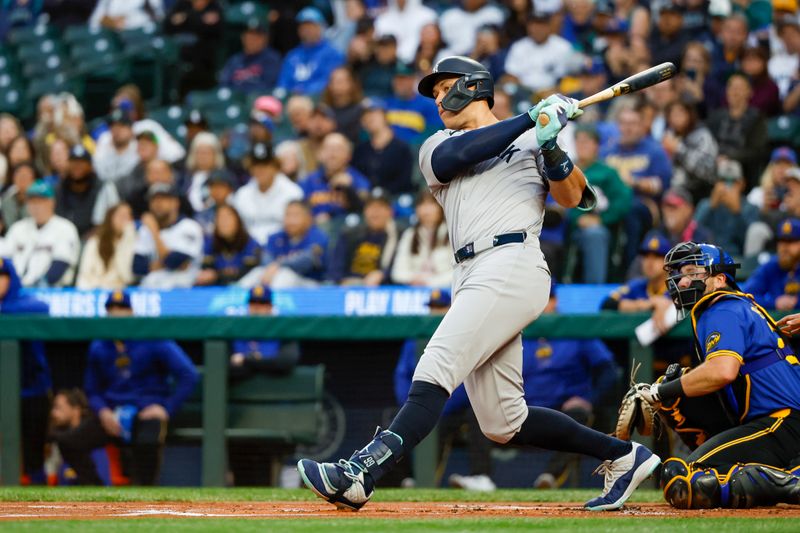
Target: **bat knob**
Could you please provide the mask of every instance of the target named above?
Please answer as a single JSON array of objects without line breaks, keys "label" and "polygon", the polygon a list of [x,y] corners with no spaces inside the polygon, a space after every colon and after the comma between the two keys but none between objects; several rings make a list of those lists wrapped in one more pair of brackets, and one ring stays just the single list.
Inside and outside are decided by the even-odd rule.
[{"label": "bat knob", "polygon": [[543,127],[546,126],[549,122],[549,118],[546,114],[542,113],[540,113],[537,118],[537,123]]}]

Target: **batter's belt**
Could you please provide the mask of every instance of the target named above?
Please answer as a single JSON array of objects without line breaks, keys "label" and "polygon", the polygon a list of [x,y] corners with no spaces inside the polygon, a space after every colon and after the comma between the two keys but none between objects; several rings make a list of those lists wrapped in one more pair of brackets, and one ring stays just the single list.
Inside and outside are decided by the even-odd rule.
[{"label": "batter's belt", "polygon": [[494,247],[512,243],[524,243],[528,233],[524,230],[520,230],[522,231],[499,234],[492,237],[485,237],[469,243],[456,251],[454,255],[456,263],[460,263],[475,256],[480,253]]}]

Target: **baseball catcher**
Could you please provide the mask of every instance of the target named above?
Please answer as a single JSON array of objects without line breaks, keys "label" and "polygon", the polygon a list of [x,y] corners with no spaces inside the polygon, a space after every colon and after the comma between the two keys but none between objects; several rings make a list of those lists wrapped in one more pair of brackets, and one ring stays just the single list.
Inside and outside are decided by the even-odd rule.
[{"label": "baseball catcher", "polygon": [[737,265],[721,247],[703,243],[683,242],[671,249],[665,257],[668,290],[681,318],[688,314],[691,318],[698,364],[690,369],[673,365],[653,384],[636,383],[624,398],[617,429],[618,438],[629,438],[634,427],[644,434],[651,432],[656,414],[662,423],[674,429],[692,451],[686,459],[671,457],[662,464],[661,483],[665,498],[673,507],[684,509],[725,507],[746,508],[784,503],[800,504],[800,416],[800,365],[775,321],[752,298],[739,290],[735,278]]}]

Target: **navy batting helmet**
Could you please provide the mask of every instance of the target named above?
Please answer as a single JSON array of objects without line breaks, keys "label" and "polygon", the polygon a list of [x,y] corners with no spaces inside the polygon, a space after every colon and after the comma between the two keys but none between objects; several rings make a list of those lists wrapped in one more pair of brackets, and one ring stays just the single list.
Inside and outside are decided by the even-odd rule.
[{"label": "navy batting helmet", "polygon": [[[667,285],[669,293],[680,314],[684,315],[702,298],[706,290],[705,280],[712,276],[719,274],[724,274],[728,285],[734,289],[739,290],[735,278],[736,271],[741,265],[735,263],[731,256],[720,247],[712,244],[702,243],[695,243],[690,241],[680,243],[674,247],[666,254],[664,268],[668,272]],[[692,272],[687,272],[682,268],[687,265],[692,265],[703,268]],[[688,277],[691,283],[683,288],[678,285],[683,277]]]},{"label": "navy batting helmet", "polygon": [[418,91],[422,95],[433,99],[433,87],[441,79],[447,77],[459,77],[458,81],[454,84],[442,101],[442,107],[446,110],[453,112],[458,112],[473,101],[482,99],[487,100],[489,107],[493,107],[493,93],[494,89],[492,76],[482,64],[470,58],[462,56],[450,56],[442,59],[434,65],[432,72],[421,79],[418,85]]}]

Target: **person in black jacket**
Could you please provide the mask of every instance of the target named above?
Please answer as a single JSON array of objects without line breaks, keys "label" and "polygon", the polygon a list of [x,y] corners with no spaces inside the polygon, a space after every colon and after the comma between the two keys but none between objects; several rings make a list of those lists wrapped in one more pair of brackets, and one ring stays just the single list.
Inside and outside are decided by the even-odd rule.
[{"label": "person in black jacket", "polygon": [[43,0],[42,7],[42,13],[49,15],[49,24],[53,25],[60,29],[63,29],[69,26],[86,25],[89,18],[94,10],[97,0]]},{"label": "person in black jacket", "polygon": [[188,34],[196,37],[196,41],[183,47],[181,51],[181,59],[188,69],[182,73],[179,85],[180,99],[182,100],[187,93],[193,90],[209,89],[216,84],[215,74],[217,67],[218,52],[221,42],[223,27],[223,10],[218,0],[178,0],[166,18],[164,24],[165,33],[175,33]]},{"label": "person in black jacket", "polygon": [[373,187],[380,187],[391,194],[414,193],[416,188],[411,178],[414,159],[409,145],[396,136],[386,120],[386,109],[382,101],[375,99],[366,99],[363,104],[363,112],[361,120],[362,127],[368,133],[368,140],[362,142],[355,147],[353,158],[353,166],[364,174],[370,181]]},{"label": "person in black jacket", "polygon": [[75,145],[70,152],[69,165],[66,177],[58,184],[56,194],[56,214],[69,220],[76,226],[82,241],[86,240],[92,230],[102,222],[108,209],[119,202],[119,196],[113,183],[101,181],[95,173],[92,164],[91,156],[82,145]]},{"label": "person in black jacket", "polygon": [[364,224],[343,231],[336,245],[329,266],[328,279],[340,285],[379,286],[388,278],[398,240],[398,231],[393,218],[393,210],[387,197],[374,193],[366,202],[363,213]]}]

